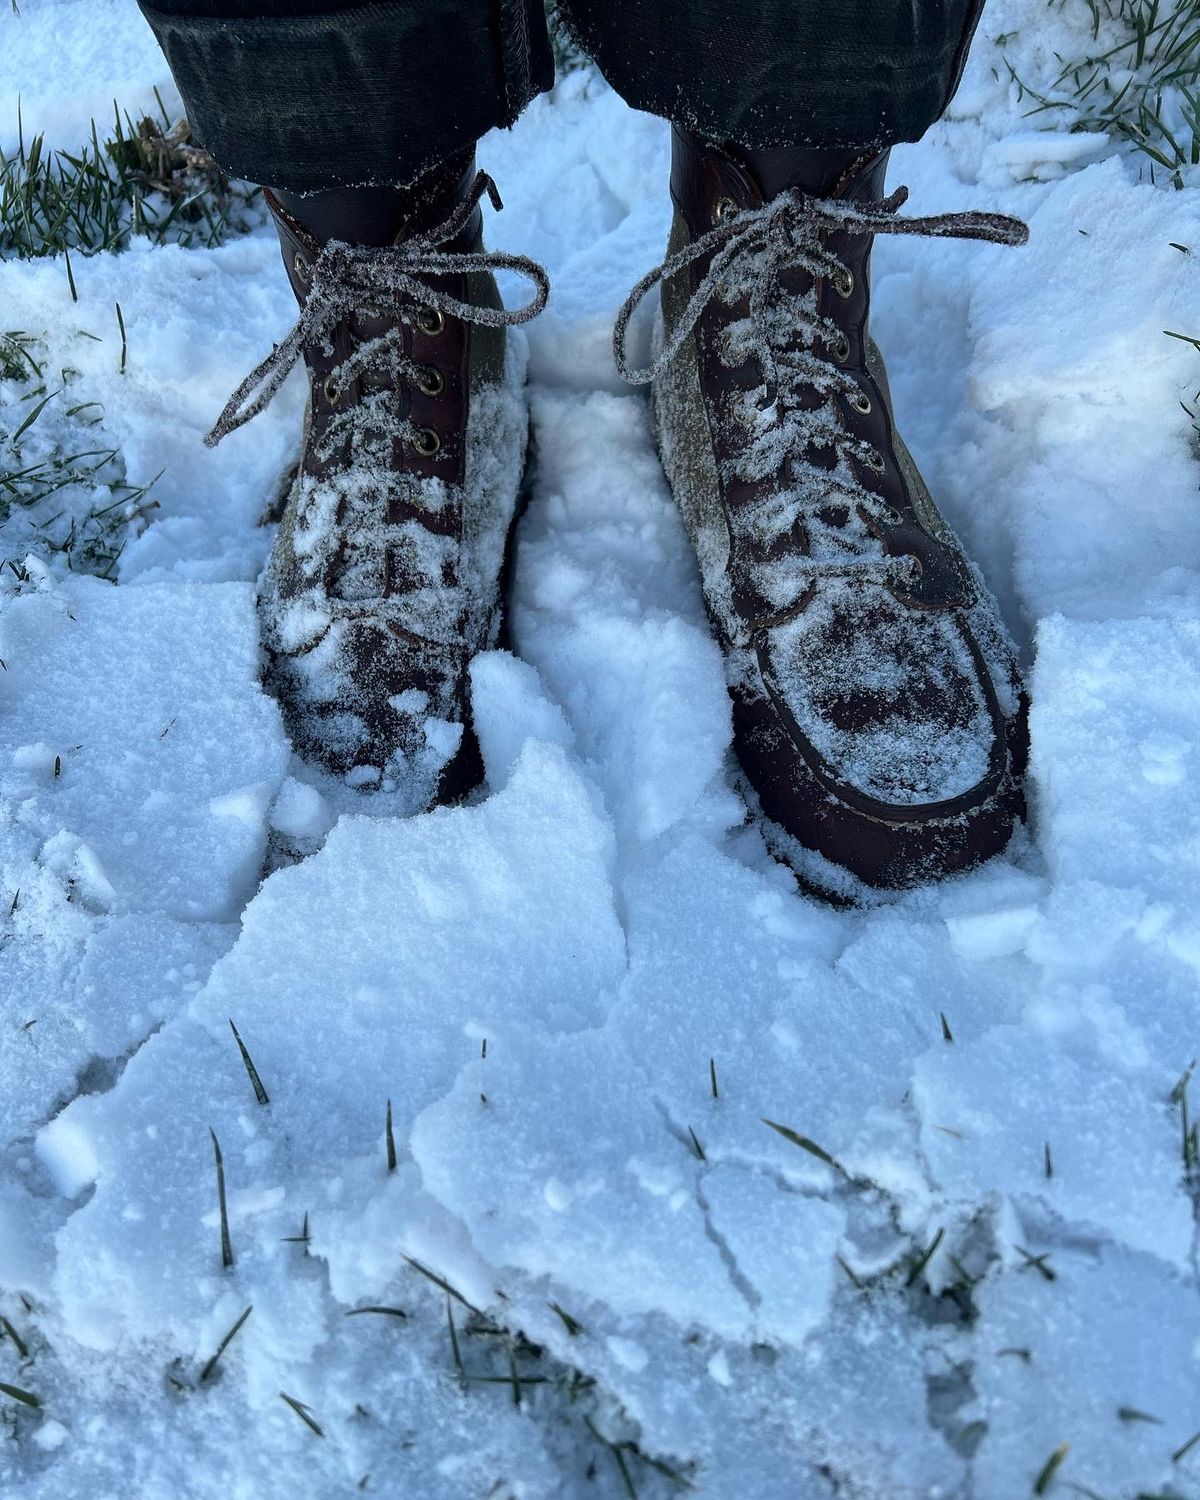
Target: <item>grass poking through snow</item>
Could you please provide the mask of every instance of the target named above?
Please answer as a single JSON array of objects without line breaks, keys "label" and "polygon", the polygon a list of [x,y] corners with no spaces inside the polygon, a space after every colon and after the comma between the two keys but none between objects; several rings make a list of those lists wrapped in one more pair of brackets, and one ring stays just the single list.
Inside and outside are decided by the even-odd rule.
[{"label": "grass poking through snow", "polygon": [[[1005,61],[1011,76],[1030,106],[1030,116],[1043,117],[1069,131],[1103,132],[1130,145],[1148,159],[1150,178],[1183,187],[1185,170],[1200,164],[1200,0],[1086,0],[1091,22],[1090,44],[1081,48],[1081,55],[1060,59],[1061,69],[1044,90],[1035,90]],[[1078,0],[1050,0],[1052,5],[1075,4]]]},{"label": "grass poking through snow", "polygon": [[254,1092],[257,1103],[261,1106],[267,1106],[270,1102],[269,1096],[261,1080],[259,1073],[234,1021],[230,1018],[229,1023]]},{"label": "grass poking through snow", "polygon": [[234,1257],[231,1240],[227,1208],[226,1189],[223,1159],[218,1139],[210,1126],[210,1135],[213,1147],[220,1221],[221,1251],[223,1269],[230,1269],[234,1264]]},{"label": "grass poking through snow", "polygon": [[0,1381],[0,1393],[21,1404],[39,1410],[41,1406],[40,1398],[28,1391]]},{"label": "grass poking through snow", "polygon": [[913,1286],[929,1264],[944,1238],[944,1227],[939,1227],[929,1244],[915,1259],[906,1278],[905,1286]]},{"label": "grass poking through snow", "polygon": [[1069,1450],[1069,1443],[1063,1442],[1053,1451],[1040,1470],[1033,1484],[1032,1493],[1036,1496],[1041,1496],[1047,1493],[1053,1481],[1055,1474],[1067,1457]]},{"label": "grass poking through snow", "polygon": [[187,121],[172,121],[160,99],[160,118],[135,120],[114,103],[112,127],[102,136],[93,120],[89,140],[72,150],[50,147],[41,133],[28,138],[18,109],[18,150],[12,157],[0,153],[0,257],[33,258],[77,250],[85,253],[124,249],[135,235],[155,242],[211,248],[261,223],[260,189],[228,180],[208,154],[192,143]]},{"label": "grass poking through snow", "polygon": [[198,1381],[202,1384],[210,1379],[220,1359],[249,1317],[252,1311],[252,1306],[247,1306],[221,1340],[216,1350],[201,1370]]},{"label": "grass poking through snow", "polygon": [[311,1430],[317,1437],[324,1438],[325,1432],[312,1415],[311,1410],[306,1404],[289,1395],[288,1393],[281,1391],[279,1396]]},{"label": "grass poking through snow", "polygon": [[111,579],[127,540],[141,529],[156,504],[148,495],[158,476],[143,485],[128,481],[120,452],[96,437],[104,415],[99,403],[74,400],[72,388],[78,373],[68,368],[51,373],[46,352],[38,340],[18,330],[0,334],[0,567],[9,562],[14,570],[31,553],[50,564]]},{"label": "grass poking through snow", "polygon": [[810,1154],[844,1176],[848,1176],[845,1167],[825,1149],[809,1138],[784,1125],[763,1117],[763,1122],[789,1142]]},{"label": "grass poking through snow", "polygon": [[388,1174],[393,1173],[397,1170],[398,1161],[394,1135],[392,1101],[388,1099],[386,1109],[385,1132],[385,1143]]},{"label": "grass poking through snow", "polygon": [[17,1332],[10,1321],[6,1316],[0,1315],[0,1329],[13,1343],[21,1359],[29,1358],[29,1348],[25,1341]]},{"label": "grass poking through snow", "polygon": [[409,1317],[405,1310],[398,1307],[382,1305],[367,1305],[347,1310],[345,1316],[349,1317],[370,1314],[383,1315],[398,1319],[405,1320]]}]

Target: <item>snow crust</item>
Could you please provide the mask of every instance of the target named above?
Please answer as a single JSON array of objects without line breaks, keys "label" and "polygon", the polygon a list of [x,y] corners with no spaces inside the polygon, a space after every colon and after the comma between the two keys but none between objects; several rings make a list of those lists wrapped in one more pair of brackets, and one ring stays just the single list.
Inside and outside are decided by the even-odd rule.
[{"label": "snow crust", "polygon": [[[259,233],[212,252],[164,248],[74,260],[78,305],[56,261],[0,263],[5,322],[42,338],[139,480],[163,468],[156,519],[123,553],[117,586],[35,563],[0,596],[0,1322],[0,1380],[41,1403],[0,1395],[0,1493],[33,1500],[78,1496],[595,1496],[697,1494],[753,1500],[1014,1500],[1068,1443],[1049,1493],[1191,1495],[1200,1481],[1195,1173],[1185,1171],[1180,1084],[1197,1049],[1200,684],[1200,511],[1191,421],[1197,351],[1161,332],[1200,325],[1198,190],[1152,187],[1110,144],[1031,128],[995,38],[1036,83],[1091,22],[1031,0],[992,0],[951,117],[893,159],[917,212],[988,206],[1030,219],[1027,250],[892,240],[876,248],[876,323],[906,440],[1031,655],[1034,830],[1008,859],[948,885],[846,913],[808,901],[767,853],[734,788],[724,675],[642,401],[619,390],[607,347],[614,309],[667,242],[667,128],[628,111],[585,69],[480,152],[507,202],[490,242],[546,261],[555,296],[529,338],[538,465],[518,559],[513,648],[478,658],[471,685],[489,793],[472,805],[409,819],[333,806],[291,759],[276,707],[261,691],[252,588],[271,536],[256,523],[296,450],[300,389],[211,454],[199,438],[230,387],[292,320],[275,245]],[[132,2],[28,1],[1,21],[0,82],[69,149],[126,76],[130,107],[166,75]],[[233,1265],[224,1268],[212,1132],[220,1146]],[[118,375],[113,301],[129,331],[128,371]],[[269,1102],[259,1103],[231,1019]]]}]

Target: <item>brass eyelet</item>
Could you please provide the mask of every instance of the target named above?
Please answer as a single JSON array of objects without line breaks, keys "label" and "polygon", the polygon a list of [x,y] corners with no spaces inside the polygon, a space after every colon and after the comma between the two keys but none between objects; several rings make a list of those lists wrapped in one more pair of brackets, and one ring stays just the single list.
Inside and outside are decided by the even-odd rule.
[{"label": "brass eyelet", "polygon": [[335,381],[334,372],[329,372],[322,383],[322,388],[325,398],[331,406],[336,407],[340,402],[342,394]]},{"label": "brass eyelet", "polygon": [[903,524],[903,517],[899,510],[894,507],[888,507],[885,514],[889,524],[895,527],[897,527]]},{"label": "brass eyelet", "polygon": [[444,377],[436,367],[427,366],[421,368],[416,377],[415,382],[418,390],[423,394],[430,397],[435,397],[441,394],[445,387]]},{"label": "brass eyelet", "polygon": [[850,403],[855,410],[864,415],[869,414],[872,409],[872,404],[869,397],[864,392],[858,392],[850,398]]},{"label": "brass eyelet", "polygon": [[714,217],[717,223],[726,222],[735,216],[738,211],[736,202],[731,197],[721,196],[714,205]]},{"label": "brass eyelet", "polygon": [[914,555],[909,557],[909,571],[914,579],[919,579],[923,576],[924,570],[922,560]]},{"label": "brass eyelet", "polygon": [[424,334],[430,337],[438,337],[445,329],[445,318],[441,310],[435,307],[420,307],[416,315],[416,323],[419,330]]},{"label": "brass eyelet", "polygon": [[311,274],[311,266],[306,257],[298,253],[294,258],[293,265],[294,272],[298,280],[306,286],[310,284]]},{"label": "brass eyelet", "polygon": [[844,299],[848,299],[854,291],[855,279],[852,272],[844,269],[832,278],[832,284],[836,292]]},{"label": "brass eyelet", "polygon": [[881,474],[885,472],[886,464],[884,457],[876,451],[872,450],[869,454],[864,456],[863,461],[867,467],[877,474]]},{"label": "brass eyelet", "polygon": [[411,446],[420,456],[428,458],[436,454],[441,449],[441,441],[437,432],[429,428],[421,428],[414,433],[410,440]]},{"label": "brass eyelet", "polygon": [[847,337],[843,334],[839,334],[838,338],[832,349],[835,359],[840,363],[844,363],[848,357],[850,352],[850,343]]}]

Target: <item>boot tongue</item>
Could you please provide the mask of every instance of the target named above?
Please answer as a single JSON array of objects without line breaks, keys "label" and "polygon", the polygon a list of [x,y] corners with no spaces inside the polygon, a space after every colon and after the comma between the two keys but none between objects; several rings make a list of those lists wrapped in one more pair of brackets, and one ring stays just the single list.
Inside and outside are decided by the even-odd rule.
[{"label": "boot tongue", "polygon": [[474,151],[431,168],[407,188],[370,186],[337,187],[305,195],[274,189],[271,196],[293,220],[297,221],[318,246],[334,239],[360,245],[385,247],[442,223],[447,218],[474,178]]},{"label": "boot tongue", "polygon": [[798,189],[813,196],[831,196],[836,192],[843,179],[861,157],[861,153],[850,150],[821,150],[798,147],[783,147],[758,150],[727,148],[729,154],[738,159],[767,202],[788,189]]},{"label": "boot tongue", "polygon": [[784,147],[759,150],[727,148],[758,187],[766,202],[786,191],[795,189],[814,197],[866,198],[881,195],[888,152],[868,153],[851,149],[822,150],[800,147]]}]

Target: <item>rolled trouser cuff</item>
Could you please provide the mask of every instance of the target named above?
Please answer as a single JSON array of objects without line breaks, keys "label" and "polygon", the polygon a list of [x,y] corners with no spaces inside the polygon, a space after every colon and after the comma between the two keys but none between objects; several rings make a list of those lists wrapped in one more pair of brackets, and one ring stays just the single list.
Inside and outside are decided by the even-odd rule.
[{"label": "rolled trouser cuff", "polygon": [[628,103],[666,118],[715,142],[755,149],[778,147],[874,150],[917,138],[943,113],[957,86],[983,0],[757,0],[744,4],[721,0],[559,0],[559,8],[573,37]]},{"label": "rolled trouser cuff", "polygon": [[492,127],[511,125],[531,98],[553,84],[553,60],[538,0],[495,0],[467,5],[372,3],[311,14],[237,18],[170,13],[138,0],[170,66],[196,139],[228,174],[303,194],[335,186],[406,185],[441,160],[466,150]]}]

